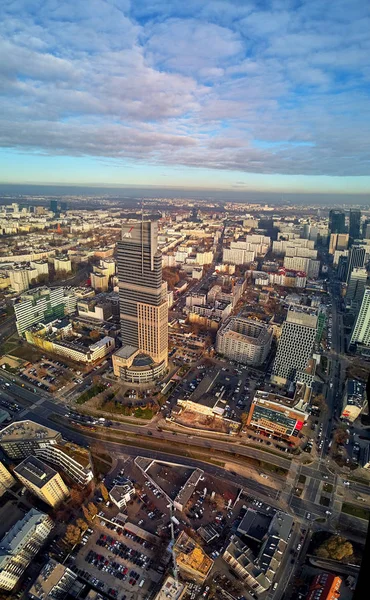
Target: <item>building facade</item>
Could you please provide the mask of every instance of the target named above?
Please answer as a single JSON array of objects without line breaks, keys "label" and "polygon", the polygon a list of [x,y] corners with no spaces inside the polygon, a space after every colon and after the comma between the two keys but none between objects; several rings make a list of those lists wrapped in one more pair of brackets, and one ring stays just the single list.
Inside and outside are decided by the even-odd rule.
[{"label": "building facade", "polygon": [[44,502],[54,508],[69,496],[69,491],[62,479],[60,474],[39,459],[34,456],[29,456],[14,469],[14,473],[24,486]]},{"label": "building facade", "polygon": [[77,576],[72,570],[52,559],[50,559],[42,569],[39,575],[28,592],[29,598],[32,600],[62,600],[67,594],[73,585],[77,578]]},{"label": "building facade", "polygon": [[14,478],[8,470],[3,464],[0,460],[0,497],[9,489],[15,484],[15,480]]},{"label": "building facade", "polygon": [[64,471],[73,481],[82,486],[86,486],[92,480],[94,475],[91,458],[90,454],[88,450],[70,442],[67,442],[63,444],[59,444],[40,445],[35,451],[36,456],[48,462],[60,470]]},{"label": "building facade", "polygon": [[0,445],[9,458],[16,459],[23,459],[34,453],[39,448],[57,444],[62,440],[61,433],[29,420],[25,420],[12,423],[3,429],[0,433]]},{"label": "building facade", "polygon": [[370,347],[370,287],[365,287],[365,288],[360,308],[352,332],[350,342],[350,346],[353,346],[359,344],[366,347]]},{"label": "building facade", "polygon": [[258,390],[256,392],[249,411],[247,422],[247,426],[282,438],[291,441],[297,440],[299,433],[308,417],[308,413],[302,408],[298,408],[296,400]]},{"label": "building facade", "polygon": [[0,542],[0,589],[11,591],[15,586],[28,566],[42,547],[50,533],[53,527],[53,522],[49,516],[35,509],[31,509],[24,517],[13,526]]},{"label": "building facade", "polygon": [[48,322],[54,319],[63,318],[65,313],[65,305],[66,303],[63,288],[55,288],[51,289],[46,287],[40,287],[23,294],[20,297],[15,303],[14,308],[16,319],[17,330],[19,335],[23,335],[28,328],[37,323],[44,322]]},{"label": "building facade", "polygon": [[230,359],[245,364],[249,364],[255,366],[259,366],[264,363],[270,350],[273,337],[273,333],[272,329],[259,322],[241,317],[231,317],[218,332],[217,336],[216,347],[217,351]]}]

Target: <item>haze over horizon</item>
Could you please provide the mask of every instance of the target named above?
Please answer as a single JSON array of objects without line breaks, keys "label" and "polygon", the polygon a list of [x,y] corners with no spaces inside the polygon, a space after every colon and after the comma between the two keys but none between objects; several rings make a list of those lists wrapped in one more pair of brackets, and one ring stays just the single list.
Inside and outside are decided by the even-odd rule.
[{"label": "haze over horizon", "polygon": [[180,190],[229,194],[233,197],[261,194],[267,198],[285,194],[334,196],[340,193],[342,201],[362,202],[363,194],[370,194],[370,68],[370,6],[360,0],[341,0],[331,5],[318,0],[223,0],[217,1],[181,0],[91,0],[88,5],[67,0],[61,5],[51,1],[20,0],[0,6],[0,51],[2,58],[0,69],[0,190],[10,188],[11,184],[98,187]]}]

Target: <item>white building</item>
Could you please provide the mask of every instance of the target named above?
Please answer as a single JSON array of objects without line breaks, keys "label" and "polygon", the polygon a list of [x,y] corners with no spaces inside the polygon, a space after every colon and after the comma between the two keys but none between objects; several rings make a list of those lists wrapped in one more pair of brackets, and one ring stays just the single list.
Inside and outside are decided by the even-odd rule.
[{"label": "white building", "polygon": [[65,308],[66,300],[64,294],[63,288],[57,288],[39,287],[21,295],[19,299],[15,302],[14,307],[17,329],[19,335],[23,335],[26,330],[34,324],[59,318],[63,318],[65,314]]},{"label": "white building", "polygon": [[0,460],[0,497],[9,489],[15,484],[15,480],[14,478],[8,470],[3,464]]},{"label": "white building", "polygon": [[350,341],[350,345],[360,344],[367,347],[370,347],[370,287],[365,287],[364,294],[362,300],[360,309],[353,329]]},{"label": "white building", "polygon": [[273,337],[273,330],[262,323],[240,317],[231,317],[217,333],[216,347],[217,351],[230,359],[246,364],[257,366],[263,364],[267,357],[270,350]]},{"label": "white building", "polygon": [[109,491],[109,496],[112,502],[120,509],[124,508],[127,504],[134,496],[136,492],[134,486],[131,481],[127,480],[124,484],[120,485],[116,485]]},{"label": "white building", "polygon": [[70,273],[72,270],[72,266],[70,258],[67,256],[58,256],[54,257],[54,268],[56,272],[61,272]]}]

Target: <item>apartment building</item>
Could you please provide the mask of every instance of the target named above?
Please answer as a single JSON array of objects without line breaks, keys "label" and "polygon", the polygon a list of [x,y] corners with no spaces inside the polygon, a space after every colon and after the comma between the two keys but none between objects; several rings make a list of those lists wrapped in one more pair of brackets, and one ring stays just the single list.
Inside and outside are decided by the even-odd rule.
[{"label": "apartment building", "polygon": [[0,497],[9,489],[15,484],[15,479],[1,461],[0,462]]},{"label": "apartment building", "polygon": [[53,559],[49,559],[30,589],[28,595],[31,600],[62,600],[67,594],[72,587],[78,576],[69,568],[59,563]]},{"label": "apartment building", "polygon": [[267,357],[270,350],[273,337],[273,330],[262,323],[241,317],[231,317],[221,328],[217,334],[216,348],[217,352],[232,360],[246,364],[257,366],[263,364]]},{"label": "apartment building", "polygon": [[212,568],[214,562],[192,538],[182,531],[177,539],[173,549],[176,556],[176,562],[182,576],[186,579],[190,579],[202,584],[207,578]]},{"label": "apartment building", "polygon": [[14,305],[18,335],[23,335],[27,329],[28,329],[34,324],[42,322],[48,322],[54,319],[63,318],[65,313],[65,308],[66,302],[63,288],[55,288],[51,289],[46,287],[40,287],[22,294],[17,300]]},{"label": "apartment building", "polygon": [[17,477],[25,487],[47,504],[54,508],[69,496],[69,491],[62,479],[59,473],[43,462],[38,458],[34,456],[29,456],[14,468],[14,472]]},{"label": "apartment building", "polygon": [[82,486],[86,486],[92,480],[94,475],[91,458],[90,454],[88,450],[70,442],[56,444],[42,445],[34,450],[37,457],[53,465],[59,470],[64,471],[73,481]]},{"label": "apartment building", "polygon": [[271,585],[269,580],[262,571],[255,563],[255,559],[251,549],[243,543],[241,539],[234,535],[225,550],[223,556],[223,558],[227,564],[241,581],[254,593],[258,595],[267,591]]},{"label": "apartment building", "polygon": [[29,420],[25,420],[12,423],[0,431],[0,445],[7,456],[13,459],[23,459],[34,453],[37,449],[60,443],[62,439],[61,433]]},{"label": "apartment building", "polygon": [[31,509],[23,518],[16,523],[0,541],[0,589],[11,591],[16,585],[28,566],[37,554],[46,541],[53,527],[53,522],[49,516],[35,509]]}]

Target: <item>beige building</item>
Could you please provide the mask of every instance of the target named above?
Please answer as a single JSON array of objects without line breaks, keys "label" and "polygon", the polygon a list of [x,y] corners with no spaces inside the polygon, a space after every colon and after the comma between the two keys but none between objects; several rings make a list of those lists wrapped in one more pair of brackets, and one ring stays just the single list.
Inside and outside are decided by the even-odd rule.
[{"label": "beige building", "polygon": [[91,457],[88,450],[70,442],[54,444],[42,445],[34,451],[36,456],[46,461],[67,474],[73,481],[82,486],[86,486],[92,480],[94,475],[93,470]]},{"label": "beige building", "polygon": [[93,272],[90,274],[91,282],[91,286],[95,291],[100,292],[104,292],[108,291],[109,282],[109,278],[108,274],[106,274],[100,271],[95,271],[97,272]]},{"label": "beige building", "polygon": [[61,256],[57,257],[58,256],[54,257],[54,268],[56,272],[63,272],[70,273],[72,270],[72,266],[70,258],[67,256]]},{"label": "beige building", "polygon": [[31,600],[62,600],[73,585],[77,578],[77,575],[70,569],[50,558],[47,563],[42,569],[39,575],[27,594]]},{"label": "beige building", "polygon": [[15,484],[15,480],[11,474],[8,470],[3,464],[4,463],[0,462],[0,496],[1,496],[9,489]]},{"label": "beige building", "polygon": [[333,233],[330,235],[329,250],[329,254],[330,254],[334,255],[335,251],[341,251],[346,250],[348,249],[349,239],[349,234],[339,233]]},{"label": "beige building", "polygon": [[224,551],[223,558],[230,568],[234,571],[238,578],[242,580],[245,585],[257,595],[261,594],[270,588],[271,583],[261,569],[256,566],[253,554],[250,548],[245,545],[238,536],[233,536],[229,544]]},{"label": "beige building", "polygon": [[189,579],[198,583],[203,583],[207,578],[213,566],[213,561],[194,540],[183,531],[182,531],[177,540],[174,547],[174,552],[176,556],[176,562],[181,574],[185,579]]},{"label": "beige building", "polygon": [[166,577],[166,578],[161,588],[158,593],[153,600],[181,600],[186,595],[187,585],[179,581],[178,579],[176,580],[170,575]]},{"label": "beige building", "polygon": [[267,326],[262,323],[241,317],[231,317],[218,332],[216,346],[217,351],[228,358],[246,364],[257,366],[263,364],[267,357],[270,350],[273,337],[273,332],[272,328]]},{"label": "beige building", "polygon": [[0,541],[0,589],[11,591],[16,585],[26,569],[44,544],[53,527],[53,522],[49,516],[35,509],[31,509],[21,520],[16,523]]},{"label": "beige building", "polygon": [[14,473],[25,487],[47,504],[54,508],[68,497],[69,491],[62,479],[60,474],[39,459],[33,456],[29,456],[14,469]]}]

